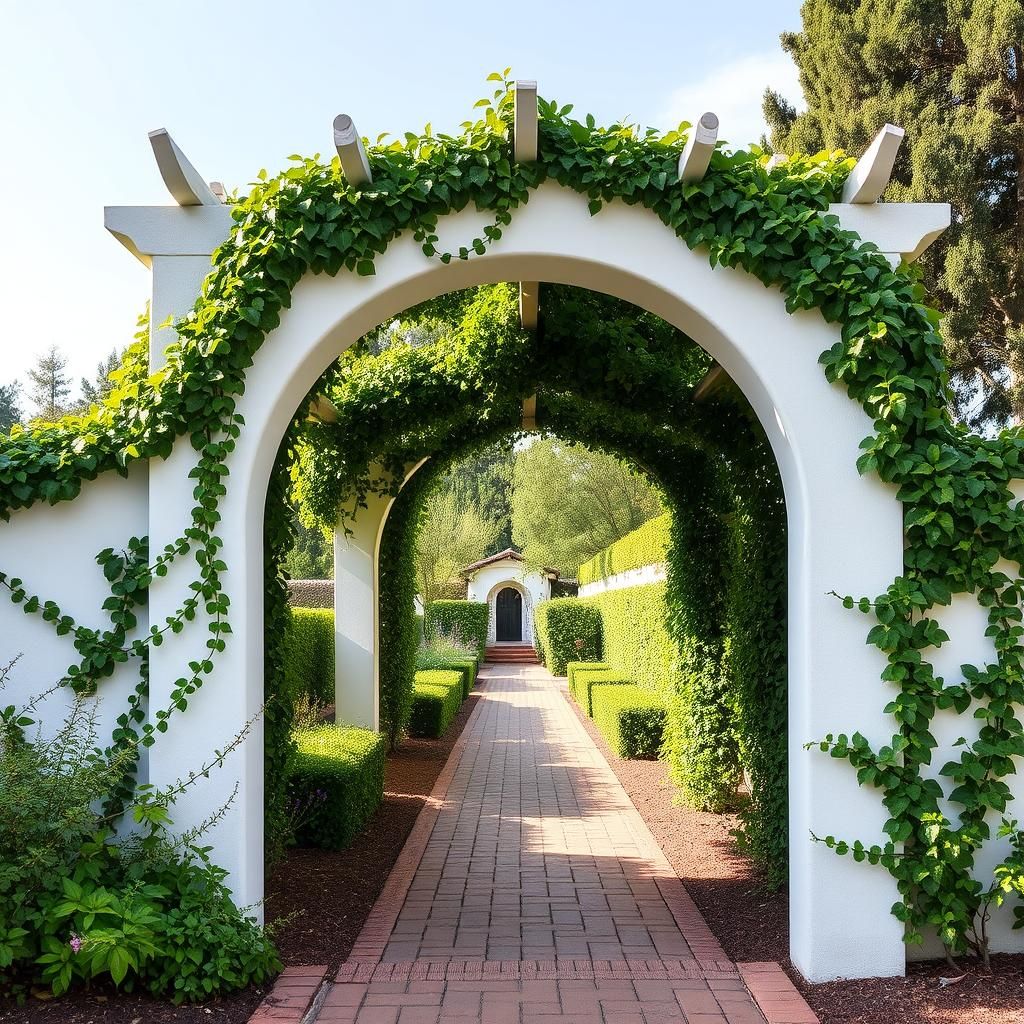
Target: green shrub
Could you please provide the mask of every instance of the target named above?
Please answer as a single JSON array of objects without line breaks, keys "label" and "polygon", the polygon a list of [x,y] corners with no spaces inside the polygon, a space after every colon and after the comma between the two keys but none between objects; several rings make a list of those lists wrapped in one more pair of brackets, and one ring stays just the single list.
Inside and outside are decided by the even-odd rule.
[{"label": "green shrub", "polygon": [[627,676],[612,670],[593,670],[589,671],[577,670],[575,674],[576,694],[576,699],[589,718],[593,716],[593,701],[592,692],[595,684],[618,685],[635,685],[634,681]]},{"label": "green shrub", "polygon": [[335,630],[333,609],[309,608],[292,608],[286,631],[284,658],[287,691],[293,701],[303,693],[315,701],[333,704],[335,699]]},{"label": "green shrub", "polygon": [[11,708],[0,710],[0,993],[21,996],[32,986],[47,986],[57,996],[75,986],[109,982],[126,990],[144,990],[177,1003],[202,1000],[270,979],[282,966],[266,932],[234,905],[224,870],[211,863],[199,829],[185,840],[172,838],[166,830],[175,797],[194,782],[177,783],[164,790],[144,790],[126,812],[137,823],[129,835],[118,837],[111,826],[110,806],[118,806],[135,762],[128,747],[103,756],[97,726],[97,701],[80,696],[52,738],[27,740],[24,731],[33,721]]},{"label": "green shrub", "polygon": [[296,834],[300,845],[337,850],[344,849],[357,836],[379,805],[383,794],[386,741],[383,735],[363,729],[334,725],[323,726],[295,733],[297,752],[292,762],[289,785],[290,810],[296,820]]},{"label": "green shrub", "polygon": [[471,659],[450,662],[450,668],[463,672],[463,700],[467,698],[475,685],[478,666],[478,663]]},{"label": "green shrub", "polygon": [[474,602],[463,600],[441,600],[433,602],[425,608],[424,625],[424,638],[428,643],[442,637],[450,639],[457,643],[470,646],[483,658],[486,649],[489,611],[486,602]]},{"label": "green shrub", "polygon": [[605,662],[593,661],[569,661],[566,666],[566,673],[568,684],[568,689],[571,695],[575,698],[575,673],[579,670],[587,671],[604,670],[610,669],[612,667]]},{"label": "green shrub", "polygon": [[657,582],[611,590],[585,599],[598,609],[601,617],[602,660],[619,671],[629,674],[638,685],[660,693],[673,676],[673,665],[679,660],[679,649],[669,632],[666,582]]},{"label": "green shrub", "polygon": [[660,753],[667,711],[662,701],[652,692],[635,685],[618,685],[595,681],[591,686],[591,700],[593,708],[593,720],[613,751],[620,757],[630,759],[656,759]]},{"label": "green shrub", "polygon": [[410,736],[424,738],[438,738],[445,733],[458,712],[463,699],[464,672],[456,670],[424,670],[416,672],[413,689],[412,711],[409,722]]},{"label": "green shrub", "polygon": [[580,585],[584,585],[634,569],[665,563],[668,557],[672,519],[669,512],[650,521],[609,546],[580,567],[578,576]]},{"label": "green shrub", "polygon": [[569,661],[597,660],[601,653],[601,623],[599,610],[588,601],[575,598],[557,598],[539,603],[535,610],[535,627],[543,661],[551,673],[557,676],[564,675]]}]

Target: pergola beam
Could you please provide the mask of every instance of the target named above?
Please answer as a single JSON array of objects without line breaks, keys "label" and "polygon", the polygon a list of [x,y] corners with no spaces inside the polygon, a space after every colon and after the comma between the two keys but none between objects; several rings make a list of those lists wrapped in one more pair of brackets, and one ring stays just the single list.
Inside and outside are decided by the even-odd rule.
[{"label": "pergola beam", "polygon": [[723,368],[718,363],[714,363],[693,391],[692,398],[693,403],[701,403],[707,400],[729,380],[728,376]]},{"label": "pergola beam", "polygon": [[865,151],[852,170],[844,185],[841,202],[853,204],[870,204],[878,201],[890,180],[899,148],[905,133],[903,128],[890,124],[885,124]]},{"label": "pergola beam", "polygon": [[172,197],[179,206],[220,206],[221,202],[174,141],[166,129],[162,128],[149,132],[149,138],[161,177]]},{"label": "pergola beam", "polygon": [[[516,163],[536,162],[539,150],[538,137],[537,82],[532,80],[517,80],[515,84],[513,128],[513,156]],[[521,327],[525,330],[536,331],[539,315],[539,282],[519,282],[519,300]]]},{"label": "pergola beam", "polygon": [[719,119],[715,113],[709,111],[702,114],[692,129],[678,163],[678,172],[679,180],[686,183],[696,183],[702,180],[707,170],[716,146],[719,127]]},{"label": "pergola beam", "polygon": [[343,113],[336,116],[333,123],[334,144],[341,162],[342,170],[346,179],[351,186],[356,187],[372,183],[372,175],[361,137],[349,115]]}]

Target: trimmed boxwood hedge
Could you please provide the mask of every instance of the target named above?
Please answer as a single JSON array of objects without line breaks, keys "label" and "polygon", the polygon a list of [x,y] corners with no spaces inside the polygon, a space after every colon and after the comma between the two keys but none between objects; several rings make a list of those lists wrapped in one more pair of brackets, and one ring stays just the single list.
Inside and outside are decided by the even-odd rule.
[{"label": "trimmed boxwood hedge", "polygon": [[383,796],[386,743],[385,735],[363,729],[334,725],[325,725],[297,732],[294,737],[296,749],[289,771],[288,797],[290,810],[297,822],[296,837],[300,845],[339,850],[347,847],[358,834],[379,805]]},{"label": "trimmed boxwood hedge", "polygon": [[602,661],[569,661],[566,666],[566,673],[568,684],[568,689],[571,695],[575,698],[575,673],[580,670],[586,671],[605,670],[611,669],[612,666]]},{"label": "trimmed boxwood hedge", "polygon": [[552,674],[558,676],[565,675],[568,661],[595,660],[601,655],[601,618],[598,609],[586,600],[575,598],[557,598],[541,602],[536,607],[534,615],[536,633],[542,660]]},{"label": "trimmed boxwood hedge", "polygon": [[635,685],[635,681],[628,676],[614,670],[577,670],[575,674],[575,698],[588,717],[593,717],[592,687],[599,683],[611,685]]},{"label": "trimmed boxwood hedge", "polygon": [[333,703],[335,698],[335,622],[333,609],[291,608],[285,632],[284,653],[284,668],[288,696],[293,700],[303,693],[324,704]]},{"label": "trimmed boxwood hedge", "polygon": [[456,637],[464,644],[474,646],[482,659],[487,645],[488,623],[488,605],[484,602],[473,602],[465,600],[438,600],[426,606],[424,618],[424,638],[429,642],[439,636]]},{"label": "trimmed boxwood hedge", "polygon": [[593,682],[589,691],[593,708],[593,720],[613,751],[620,757],[630,759],[657,759],[661,749],[666,719],[666,709],[662,701],[653,693],[634,684],[624,685],[607,682]]},{"label": "trimmed boxwood hedge", "polygon": [[663,564],[667,561],[672,521],[670,512],[649,521],[604,549],[580,567],[578,577],[581,586],[625,572],[651,565]]},{"label": "trimmed boxwood hedge", "polygon": [[450,668],[459,670],[463,672],[463,699],[466,699],[475,685],[478,666],[478,662],[474,659],[461,659],[459,660],[450,662]]},{"label": "trimmed boxwood hedge", "polygon": [[419,738],[438,738],[444,734],[457,714],[463,700],[464,672],[459,670],[434,669],[418,671],[415,676],[411,714],[408,728],[411,736]]}]

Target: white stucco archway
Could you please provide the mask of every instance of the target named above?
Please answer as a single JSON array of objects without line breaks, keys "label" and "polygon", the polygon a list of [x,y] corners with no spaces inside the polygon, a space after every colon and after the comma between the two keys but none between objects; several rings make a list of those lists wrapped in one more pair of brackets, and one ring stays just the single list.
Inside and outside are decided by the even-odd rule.
[{"label": "white stucco archway", "polygon": [[[899,924],[888,912],[897,895],[894,880],[802,840],[810,833],[879,834],[886,813],[874,794],[860,788],[846,766],[804,753],[802,743],[853,724],[875,742],[889,735],[879,653],[864,645],[863,623],[825,595],[829,592],[878,593],[902,570],[902,511],[891,489],[856,472],[857,444],[871,429],[863,410],[825,380],[816,357],[837,340],[839,331],[816,312],[787,313],[781,295],[738,270],[710,267],[704,254],[691,252],[648,211],[614,202],[592,218],[583,197],[550,183],[537,190],[487,255],[447,266],[426,258],[410,237],[397,240],[377,262],[376,276],[306,277],[293,292],[292,305],[258,353],[238,408],[247,423],[230,461],[231,486],[223,503],[225,580],[232,603],[234,637],[211,680],[190,704],[189,729],[170,729],[150,751],[150,780],[157,783],[178,777],[234,729],[257,714],[263,698],[263,512],[267,483],[280,440],[298,404],[328,364],[369,329],[416,303],[446,291],[499,280],[541,280],[575,285],[619,296],[669,321],[703,346],[741,387],[764,427],[780,467],[789,516],[790,785],[792,957],[808,978],[902,973],[904,950]],[[239,777],[242,794],[214,836],[218,860],[228,868],[242,904],[262,897],[262,745],[257,738],[232,757],[232,769],[212,784],[228,792]],[[189,506],[191,452],[182,444],[168,461],[150,466],[150,540],[155,549],[180,532],[179,510]],[[208,263],[192,249],[154,257],[154,324],[189,307]],[[188,648],[182,637],[153,651],[151,683],[154,704],[162,706]],[[441,243],[456,243],[476,233],[480,216],[467,211],[441,221]],[[154,622],[176,602],[181,580],[173,574],[154,583],[150,606]],[[175,815],[182,824],[204,816],[215,796],[207,791],[184,798]],[[154,359],[170,339],[154,331]],[[135,237],[136,248],[145,253],[147,240]]]},{"label": "white stucco archway", "polygon": [[506,589],[510,589],[518,592],[522,600],[521,609],[521,642],[527,644],[534,644],[534,638],[533,617],[534,605],[530,592],[520,581],[513,578],[507,578],[496,583],[491,587],[486,597],[486,602],[488,606],[488,644],[497,643],[496,627],[497,623],[497,599],[500,592]]}]

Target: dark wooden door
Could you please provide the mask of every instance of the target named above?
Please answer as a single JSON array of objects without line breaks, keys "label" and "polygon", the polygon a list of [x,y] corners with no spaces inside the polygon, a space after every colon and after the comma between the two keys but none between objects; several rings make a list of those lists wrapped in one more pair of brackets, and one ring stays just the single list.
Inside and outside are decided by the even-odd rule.
[{"label": "dark wooden door", "polygon": [[507,586],[498,593],[496,601],[496,641],[501,642],[522,642],[522,597],[519,591]]}]

